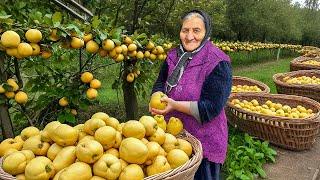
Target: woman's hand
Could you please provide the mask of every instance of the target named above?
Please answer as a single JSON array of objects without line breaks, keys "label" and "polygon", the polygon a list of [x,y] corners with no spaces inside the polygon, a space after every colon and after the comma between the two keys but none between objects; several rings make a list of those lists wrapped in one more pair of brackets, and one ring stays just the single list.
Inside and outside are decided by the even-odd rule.
[{"label": "woman's hand", "polygon": [[174,106],[176,102],[176,101],[170,98],[166,97],[162,97],[160,100],[163,102],[166,102],[167,104],[166,108],[164,110],[154,109],[156,108],[151,108],[149,104],[149,111],[150,111],[152,115],[157,115],[157,114],[161,115],[165,115],[173,110],[174,110]]}]

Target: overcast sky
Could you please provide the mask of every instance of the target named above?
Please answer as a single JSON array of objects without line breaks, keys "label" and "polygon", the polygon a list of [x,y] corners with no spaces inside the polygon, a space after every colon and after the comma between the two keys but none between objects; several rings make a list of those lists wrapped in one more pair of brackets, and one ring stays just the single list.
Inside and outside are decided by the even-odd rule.
[{"label": "overcast sky", "polygon": [[292,0],[293,3],[298,2],[301,4],[305,3],[304,2],[304,0]]}]

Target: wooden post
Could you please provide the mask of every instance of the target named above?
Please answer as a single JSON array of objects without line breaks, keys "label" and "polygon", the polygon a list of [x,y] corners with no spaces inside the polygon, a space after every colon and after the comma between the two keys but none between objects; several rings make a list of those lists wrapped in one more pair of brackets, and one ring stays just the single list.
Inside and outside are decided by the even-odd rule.
[{"label": "wooden post", "polygon": [[[3,134],[4,138],[7,138],[14,137],[13,128],[9,113],[8,109],[9,109],[7,104],[3,103],[0,103],[0,118],[2,134]],[[3,53],[0,53],[0,82],[5,82],[7,79],[7,75],[5,71],[4,60],[5,62],[5,57]],[[3,96],[2,94],[1,96]]]},{"label": "wooden post", "polygon": [[278,61],[280,56],[280,52],[281,48],[278,48],[277,55],[277,61]]}]

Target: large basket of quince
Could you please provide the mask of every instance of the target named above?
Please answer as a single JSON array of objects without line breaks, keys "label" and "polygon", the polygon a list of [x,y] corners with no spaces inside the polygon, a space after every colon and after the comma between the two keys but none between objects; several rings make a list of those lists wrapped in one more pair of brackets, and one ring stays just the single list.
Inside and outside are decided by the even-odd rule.
[{"label": "large basket of quince", "polygon": [[290,63],[290,71],[305,70],[312,70],[312,69],[316,70],[320,70],[320,57],[306,57],[300,56],[300,57],[293,59]]},{"label": "large basket of quince", "polygon": [[280,73],[276,74],[273,76],[273,80],[276,85],[277,92],[281,94],[287,94],[303,96],[311,98],[319,102],[320,102],[320,71],[318,70],[300,70],[298,71],[294,71],[286,73]]},{"label": "large basket of quince", "polygon": [[15,179],[44,180],[54,179],[55,180],[84,180],[117,179],[121,180],[142,179],[154,180],[167,179],[182,178],[187,180],[192,179],[202,160],[202,147],[200,141],[183,129],[183,125],[180,119],[173,117],[167,123],[161,115],[153,116],[143,116],[138,120],[131,120],[120,124],[118,120],[107,115],[106,113],[98,112],[83,124],[80,124],[74,127],[55,121],[48,123],[42,131],[35,127],[28,127],[23,130],[20,135],[14,138],[5,139],[0,145],[0,154],[2,157],[0,160],[0,179],[11,180]]},{"label": "large basket of quince", "polygon": [[270,88],[265,84],[261,82],[247,77],[237,76],[233,76],[232,84],[232,88],[231,92],[233,93],[246,92],[265,93],[269,93],[270,92]]},{"label": "large basket of quince", "polygon": [[277,94],[268,94],[246,93],[238,93],[232,95],[227,102],[226,113],[230,124],[249,134],[284,148],[294,150],[301,150],[310,149],[315,141],[316,136],[319,130],[320,114],[320,104],[314,100],[304,97],[291,95]]}]

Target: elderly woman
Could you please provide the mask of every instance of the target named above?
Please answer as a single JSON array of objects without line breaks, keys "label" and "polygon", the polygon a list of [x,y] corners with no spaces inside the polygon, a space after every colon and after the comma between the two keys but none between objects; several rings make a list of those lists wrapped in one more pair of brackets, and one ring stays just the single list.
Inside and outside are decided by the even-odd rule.
[{"label": "elderly woman", "polygon": [[197,10],[193,10],[182,16],[182,25],[180,31],[180,46],[169,51],[166,61],[163,64],[158,77],[153,87],[152,92],[161,91],[167,94],[168,98],[162,98],[161,101],[167,102],[167,106],[164,110],[150,109],[152,114],[162,114],[167,118],[172,116],[180,118],[183,121],[185,129],[201,141],[203,148],[204,157],[200,166],[195,176],[195,179],[219,179],[221,165],[225,160],[226,156],[228,136],[227,121],[224,109],[227,100],[230,94],[232,83],[232,74],[230,62],[230,58],[210,42],[211,26],[210,18],[205,12]]}]

